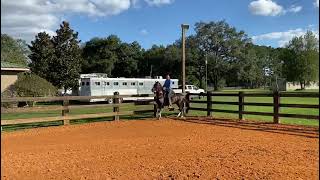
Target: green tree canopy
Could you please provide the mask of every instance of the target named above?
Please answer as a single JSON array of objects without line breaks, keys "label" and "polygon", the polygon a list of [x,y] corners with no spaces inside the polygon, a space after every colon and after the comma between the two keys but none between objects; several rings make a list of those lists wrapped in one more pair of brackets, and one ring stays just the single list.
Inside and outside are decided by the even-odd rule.
[{"label": "green tree canopy", "polygon": [[55,49],[55,60],[50,69],[52,71],[50,79],[54,85],[60,88],[64,88],[65,91],[70,88],[78,87],[78,79],[80,78],[80,74],[82,58],[81,55],[80,42],[78,39],[78,33],[71,29],[69,23],[64,20],[60,26],[60,28],[56,32],[57,35],[53,37],[52,41]]},{"label": "green tree canopy", "polygon": [[6,34],[1,34],[1,61],[15,64],[25,66],[27,66],[27,59],[24,53],[24,52],[28,50],[21,48],[24,46],[20,46],[19,40],[19,42],[8,35]]},{"label": "green tree canopy", "polygon": [[50,37],[47,33],[43,32],[38,33],[34,41],[32,41],[29,47],[31,51],[29,57],[31,60],[31,70],[35,73],[44,78],[50,82],[58,88],[64,88],[65,91],[70,88],[78,87],[78,80],[80,77],[80,71],[82,59],[81,54],[81,50],[79,46],[80,42],[78,39],[78,33],[73,31],[70,27],[69,22],[63,21],[59,28],[56,32],[56,36]]},{"label": "green tree canopy", "polygon": [[134,42],[130,44],[126,43],[122,43],[119,47],[117,51],[117,60],[115,64],[114,68],[112,72],[113,76],[118,77],[137,77],[138,75],[138,62],[143,59],[141,46],[136,42]]},{"label": "green tree canopy", "polygon": [[288,81],[299,82],[301,86],[301,89],[304,89],[306,85],[313,81],[319,81],[319,49],[318,40],[314,34],[309,30],[304,36],[294,37],[289,43],[286,48],[282,53],[280,57],[284,63],[284,72],[285,76]]},{"label": "green tree canopy", "polygon": [[210,23],[200,22],[195,24],[196,37],[198,42],[198,46],[200,50],[204,52],[208,58],[208,72],[209,79],[213,84],[214,90],[218,90],[219,87],[223,81],[228,71],[232,66],[232,63],[238,61],[245,46],[250,40],[247,36],[243,31],[237,31],[236,28],[232,27],[224,21],[220,21],[216,22],[208,22]]},{"label": "green tree canopy", "polygon": [[81,68],[81,72],[84,73],[105,73],[109,75],[110,76],[112,76],[112,71],[114,67],[114,64],[117,60],[117,51],[120,47],[121,43],[120,39],[116,36],[115,35],[111,35],[106,38],[94,38],[87,42],[85,44],[82,51],[83,63]]},{"label": "green tree canopy", "polygon": [[54,81],[49,78],[53,78],[51,74],[50,68],[52,67],[55,60],[56,59],[54,46],[51,38],[48,33],[43,32],[39,32],[36,36],[34,41],[32,41],[30,46],[29,47],[31,51],[29,57],[31,60],[30,67],[32,72],[40,76],[41,77],[53,82]]}]

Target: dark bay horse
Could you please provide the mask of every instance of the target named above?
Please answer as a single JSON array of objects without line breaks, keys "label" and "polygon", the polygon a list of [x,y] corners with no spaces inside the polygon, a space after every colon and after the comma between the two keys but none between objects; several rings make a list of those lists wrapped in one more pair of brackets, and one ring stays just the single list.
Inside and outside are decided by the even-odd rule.
[{"label": "dark bay horse", "polygon": [[[165,96],[166,96],[162,86],[159,82],[156,82],[153,87],[152,90],[155,94],[155,101],[157,109],[157,111],[156,115],[158,119],[160,119],[162,110],[164,107],[169,105],[169,103]],[[171,99],[172,104],[176,104],[178,107],[180,112],[179,113],[177,117],[184,117],[188,112],[190,106],[189,105],[189,99],[185,99],[187,98],[180,94],[175,94],[174,91]]]}]

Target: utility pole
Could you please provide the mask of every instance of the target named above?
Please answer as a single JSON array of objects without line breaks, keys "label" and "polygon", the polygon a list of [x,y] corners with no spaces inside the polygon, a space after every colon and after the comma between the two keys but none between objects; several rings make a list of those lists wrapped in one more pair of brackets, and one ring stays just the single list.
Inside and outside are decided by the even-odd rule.
[{"label": "utility pole", "polygon": [[184,95],[185,91],[185,84],[186,86],[185,79],[185,75],[186,77],[185,70],[185,31],[189,29],[189,25],[187,24],[181,24],[182,32],[182,92]]},{"label": "utility pole", "polygon": [[207,81],[208,83],[207,76],[207,69],[208,71],[207,66],[207,62],[208,64],[207,59],[207,53],[205,57],[206,73],[206,79],[205,77],[206,85],[206,92],[208,92],[208,86]]},{"label": "utility pole", "polygon": [[152,77],[152,69],[153,65],[151,65],[150,77]]}]

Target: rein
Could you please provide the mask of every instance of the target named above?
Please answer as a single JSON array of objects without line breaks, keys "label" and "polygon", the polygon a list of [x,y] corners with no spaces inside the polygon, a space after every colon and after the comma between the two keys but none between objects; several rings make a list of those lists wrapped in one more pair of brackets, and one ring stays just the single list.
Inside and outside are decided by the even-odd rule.
[{"label": "rein", "polygon": [[153,88],[154,91],[155,89],[156,96],[158,99],[163,98],[163,93],[164,95],[163,90],[163,89],[160,83],[157,83]]}]

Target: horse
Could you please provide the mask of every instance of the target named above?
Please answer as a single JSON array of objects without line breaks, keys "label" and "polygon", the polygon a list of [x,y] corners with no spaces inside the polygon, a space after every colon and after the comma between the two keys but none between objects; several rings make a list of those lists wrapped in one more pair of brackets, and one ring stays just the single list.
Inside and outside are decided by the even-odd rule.
[{"label": "horse", "polygon": [[[156,116],[159,120],[161,117],[161,113],[164,106],[168,106],[169,104],[168,98],[164,96],[166,96],[163,89],[162,85],[158,82],[156,82],[153,87],[151,91],[155,93],[154,101],[155,100],[156,107],[157,111]],[[180,112],[179,113],[177,116],[178,117],[183,117],[188,113],[190,106],[190,104],[189,99],[180,94],[176,94],[173,92],[171,99],[172,104],[176,104],[178,107]]]}]

